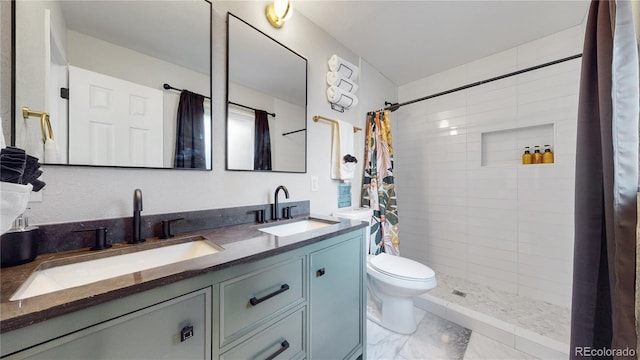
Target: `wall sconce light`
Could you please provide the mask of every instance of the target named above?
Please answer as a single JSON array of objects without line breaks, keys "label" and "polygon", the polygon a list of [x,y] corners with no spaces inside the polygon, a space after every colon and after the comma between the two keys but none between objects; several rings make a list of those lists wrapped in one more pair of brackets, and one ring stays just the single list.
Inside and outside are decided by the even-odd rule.
[{"label": "wall sconce light", "polygon": [[266,7],[266,16],[268,20],[273,27],[278,28],[282,27],[285,21],[292,17],[293,10],[291,0],[276,0],[272,3]]}]

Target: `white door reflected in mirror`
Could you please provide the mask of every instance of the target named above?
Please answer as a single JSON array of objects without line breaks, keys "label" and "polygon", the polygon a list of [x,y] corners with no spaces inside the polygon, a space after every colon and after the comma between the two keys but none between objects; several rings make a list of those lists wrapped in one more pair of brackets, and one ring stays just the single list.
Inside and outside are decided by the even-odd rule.
[{"label": "white door reflected in mirror", "polygon": [[124,166],[163,167],[163,121],[162,117],[163,101],[162,91],[76,67],[69,66],[69,76],[70,88],[74,90],[72,94],[74,101],[69,101],[69,160],[74,164]]},{"label": "white door reflected in mirror", "polygon": [[[131,0],[109,1],[81,0],[53,0],[43,1],[17,0],[12,3],[15,19],[12,23],[15,39],[13,68],[15,72],[12,117],[15,133],[11,143],[46,163],[78,165],[159,168],[182,168],[211,170],[212,149],[211,124],[211,76],[212,3],[206,0],[185,1],[181,0],[147,1]],[[94,86],[91,94],[68,83],[70,67],[76,67],[154,90],[160,94],[160,112],[153,96],[135,89],[134,96],[122,101],[107,92],[115,90],[110,86]],[[23,106],[49,113],[59,157],[55,162],[46,158],[39,123],[35,120],[25,121],[20,113]],[[182,89],[205,97],[202,121],[199,110],[193,115],[178,115]],[[80,119],[69,113],[81,108]],[[176,89],[163,89],[165,83],[172,84]],[[108,118],[107,113],[118,113],[118,118]],[[112,107],[119,104],[128,110],[122,111]],[[95,105],[109,109],[103,113]],[[81,124],[82,129],[74,129],[75,124]],[[95,103],[78,103],[85,100]]]}]

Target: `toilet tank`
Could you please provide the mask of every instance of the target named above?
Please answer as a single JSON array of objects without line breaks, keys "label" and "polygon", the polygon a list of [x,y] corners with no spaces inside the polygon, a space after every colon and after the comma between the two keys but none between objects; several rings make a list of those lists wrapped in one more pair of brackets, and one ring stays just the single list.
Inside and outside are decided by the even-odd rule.
[{"label": "toilet tank", "polygon": [[335,217],[356,220],[366,221],[369,225],[366,230],[365,233],[366,238],[365,238],[367,246],[366,245],[367,254],[369,253],[370,241],[371,234],[370,233],[370,227],[373,214],[373,210],[369,208],[343,208],[335,211],[332,215]]}]

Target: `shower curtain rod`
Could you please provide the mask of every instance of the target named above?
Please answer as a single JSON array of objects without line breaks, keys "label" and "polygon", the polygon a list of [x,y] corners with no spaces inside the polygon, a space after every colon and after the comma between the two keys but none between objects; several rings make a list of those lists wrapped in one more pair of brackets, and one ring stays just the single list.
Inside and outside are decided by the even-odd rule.
[{"label": "shower curtain rod", "polygon": [[[260,109],[256,109],[248,106],[233,102],[229,101],[228,102],[228,103],[234,105],[245,108],[251,110],[256,111],[260,111]],[[276,114],[274,113],[270,113],[265,111],[267,114],[273,117],[276,117]]]},{"label": "shower curtain rod", "polygon": [[488,79],[479,81],[452,89],[405,102],[401,103],[395,103],[385,102],[385,108],[382,110],[390,110],[391,112],[395,111],[402,106],[409,105],[418,102],[430,99],[455,92],[499,80],[531,71],[568,61],[582,57],[582,54],[577,54],[571,56],[520,70]]},{"label": "shower curtain rod", "polygon": [[[180,89],[173,87],[167,83],[164,83],[163,86],[164,89],[169,90],[173,90],[182,92],[183,90],[184,89]],[[202,96],[207,99],[211,100],[211,97],[195,93],[193,93]]]}]

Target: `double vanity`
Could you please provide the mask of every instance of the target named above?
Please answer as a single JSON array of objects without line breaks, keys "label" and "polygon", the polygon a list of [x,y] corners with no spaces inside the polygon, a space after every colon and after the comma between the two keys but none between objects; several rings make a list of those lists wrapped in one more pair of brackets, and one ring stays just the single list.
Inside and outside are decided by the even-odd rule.
[{"label": "double vanity", "polygon": [[364,223],[354,220],[302,216],[293,219],[264,224],[246,223],[184,233],[168,240],[149,238],[142,244],[115,244],[111,249],[92,252],[85,249],[40,255],[34,262],[0,270],[2,289],[0,301],[1,358],[16,359],[90,358],[203,359],[349,359],[364,358],[365,312]]},{"label": "double vanity", "polygon": [[[365,358],[365,224],[359,221],[309,216],[309,202],[290,202],[279,209],[277,189],[272,212],[271,204],[140,217],[141,204],[134,203],[134,217],[40,226],[39,256],[31,263],[0,269],[0,358],[5,359],[350,359]],[[213,119],[212,59],[224,56],[212,37],[215,11],[209,0],[190,2],[112,2],[78,1],[12,1],[13,59],[12,124],[15,131],[12,145],[37,150],[44,146],[37,127],[20,116],[22,107],[49,109],[60,153],[40,159],[43,164],[185,170],[173,145],[187,137],[175,126],[182,89],[200,96],[204,114],[196,116],[194,131],[205,139],[199,152],[205,155],[205,166],[185,166],[193,170],[212,170],[212,128],[220,119]],[[226,97],[214,99],[226,109],[226,170],[297,173],[307,172],[307,59],[240,18],[224,10],[227,24]],[[64,96],[60,89],[82,94],[86,78],[116,81],[119,95],[135,85],[153,94],[156,101],[125,106],[126,110],[157,109],[150,116],[155,124],[146,129],[157,141],[144,141],[145,148],[128,149],[129,144],[142,144],[139,131],[102,130],[112,121],[89,122],[84,113],[89,104],[109,105],[110,93],[98,92],[89,101],[80,96]],[[271,136],[270,149],[255,151],[255,119],[266,112]],[[273,164],[265,167],[256,166],[255,159],[270,150]],[[156,51],[145,53],[148,43],[159,44]],[[163,154],[150,162],[141,154]],[[90,247],[102,249],[106,239],[113,247],[91,252]],[[209,177],[203,190],[215,190]],[[15,81],[24,78],[47,79],[40,81]],[[40,49],[52,49],[48,59]],[[51,66],[51,76],[40,73]],[[120,158],[112,154],[139,154]],[[91,231],[102,234],[93,241]],[[180,235],[161,240],[172,232]],[[145,96],[126,96],[130,99],[141,99]],[[123,22],[131,26],[122,32]]]}]

